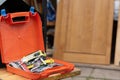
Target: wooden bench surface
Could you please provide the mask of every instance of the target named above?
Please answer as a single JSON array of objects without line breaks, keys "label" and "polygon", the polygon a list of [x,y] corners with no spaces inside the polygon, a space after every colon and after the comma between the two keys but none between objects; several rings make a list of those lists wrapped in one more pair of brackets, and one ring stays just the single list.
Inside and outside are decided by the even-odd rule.
[{"label": "wooden bench surface", "polygon": [[[80,69],[75,68],[72,72],[64,74],[55,74],[51,75],[47,78],[43,79],[44,80],[58,80],[71,77],[76,76],[80,74]],[[0,71],[0,80],[17,80],[15,79],[20,80],[31,80],[26,78],[25,78],[11,73],[7,72],[5,68],[1,68]]]}]

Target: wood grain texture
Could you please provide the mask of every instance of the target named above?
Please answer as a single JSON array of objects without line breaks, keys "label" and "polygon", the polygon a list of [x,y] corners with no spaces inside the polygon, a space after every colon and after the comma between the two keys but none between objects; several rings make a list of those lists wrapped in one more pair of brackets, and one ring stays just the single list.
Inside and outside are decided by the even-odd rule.
[{"label": "wood grain texture", "polygon": [[119,12],[119,17],[118,22],[117,33],[116,42],[115,55],[115,65],[120,65],[120,9]]},{"label": "wood grain texture", "polygon": [[[98,63],[98,64],[102,63],[105,64],[109,64],[110,62],[111,41],[112,36],[112,32],[113,14],[113,6],[114,0],[73,0],[60,0],[60,1],[58,5],[57,19],[56,23],[55,40],[55,50],[54,57],[60,59],[70,61],[72,60],[67,56],[65,55],[73,54],[70,56],[76,56],[78,61],[77,62],[97,63],[97,62],[91,62],[92,60],[89,60],[91,59],[95,60],[94,56],[91,55],[102,56],[101,61],[103,62],[98,62]],[[86,59],[83,58],[86,58],[84,56],[90,56]],[[83,56],[80,56],[81,55],[85,55]],[[79,55],[79,58],[78,56]],[[67,59],[68,58],[70,59]],[[74,62],[74,59],[73,60]]]}]

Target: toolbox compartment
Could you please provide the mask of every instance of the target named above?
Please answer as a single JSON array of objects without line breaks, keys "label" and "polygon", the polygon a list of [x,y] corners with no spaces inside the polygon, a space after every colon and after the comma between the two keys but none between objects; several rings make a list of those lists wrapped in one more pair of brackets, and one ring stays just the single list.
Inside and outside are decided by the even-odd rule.
[{"label": "toolbox compartment", "polygon": [[7,71],[12,72],[10,73],[14,73],[27,78],[34,80],[45,78],[52,74],[61,73],[62,74],[67,73],[73,70],[73,66],[74,68],[73,64],[72,64],[58,60],[53,59],[56,61],[54,62],[56,62],[63,65],[64,66],[59,66],[52,68],[46,70],[40,73],[33,73],[24,71],[20,69],[14,68],[8,65],[7,66]]},{"label": "toolbox compartment", "polygon": [[[19,60],[23,57],[29,54],[38,50],[40,50],[44,51],[44,46],[42,30],[42,23],[38,13],[36,11],[33,15],[31,12],[18,12],[16,13],[8,13],[6,17],[0,16],[0,32],[1,50],[2,62],[6,64],[7,66],[7,71],[17,74],[30,79],[33,80],[35,80],[45,78],[52,74],[59,73],[63,74],[72,71],[74,69],[74,65],[70,63],[54,59],[56,63],[62,64],[62,66],[58,66],[51,68],[39,73],[35,73],[29,72],[19,69],[12,67],[7,63],[9,63],[13,61]],[[17,18],[18,17],[23,17],[26,19],[18,20],[14,21],[13,18]]]}]

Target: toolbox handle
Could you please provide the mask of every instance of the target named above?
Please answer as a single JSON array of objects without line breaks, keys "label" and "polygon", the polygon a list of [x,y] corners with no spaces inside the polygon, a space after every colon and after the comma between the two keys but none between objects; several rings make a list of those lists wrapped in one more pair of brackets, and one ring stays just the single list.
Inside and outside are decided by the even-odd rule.
[{"label": "toolbox handle", "polygon": [[[30,18],[30,13],[28,12],[19,12],[15,13],[12,13],[8,15],[9,23],[12,24],[16,24],[29,22]],[[19,18],[25,18],[21,20],[15,20],[14,22],[15,17],[17,19],[17,18],[21,19]]]}]

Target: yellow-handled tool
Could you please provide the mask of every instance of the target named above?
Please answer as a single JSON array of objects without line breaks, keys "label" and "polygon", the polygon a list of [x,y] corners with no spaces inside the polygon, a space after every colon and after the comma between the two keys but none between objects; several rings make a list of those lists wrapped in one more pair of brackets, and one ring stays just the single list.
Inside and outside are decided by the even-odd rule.
[{"label": "yellow-handled tool", "polygon": [[40,56],[46,57],[46,53],[40,50],[38,51],[37,51],[26,56],[21,59],[21,60],[23,63],[27,63],[27,62]]},{"label": "yellow-handled tool", "polygon": [[[45,60],[45,63],[48,64],[53,64],[54,62],[54,60],[50,58],[50,59]],[[36,64],[32,64],[26,67],[29,69],[30,69],[36,66],[33,66]],[[40,66],[45,64],[41,63]]]}]

